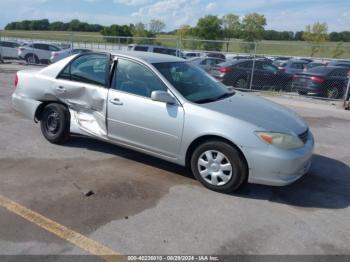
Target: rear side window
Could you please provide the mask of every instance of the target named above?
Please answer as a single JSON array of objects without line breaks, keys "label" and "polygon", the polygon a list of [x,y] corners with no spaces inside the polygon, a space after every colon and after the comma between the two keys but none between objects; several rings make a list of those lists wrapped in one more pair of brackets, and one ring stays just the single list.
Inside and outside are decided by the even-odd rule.
[{"label": "rear side window", "polygon": [[60,73],[58,77],[59,79],[63,79],[70,80],[70,65],[69,65],[67,66],[66,66],[64,70]]},{"label": "rear side window", "polygon": [[134,49],[134,51],[148,51],[148,47],[144,46],[135,46]]},{"label": "rear side window", "polygon": [[330,76],[337,77],[345,77],[347,76],[347,72],[350,70],[342,69],[337,69],[333,71],[330,73]]},{"label": "rear side window", "polygon": [[345,67],[350,68],[350,64],[338,64],[337,66]]},{"label": "rear side window", "polygon": [[304,69],[304,64],[302,63],[292,63],[291,66],[291,68],[298,69]]},{"label": "rear side window", "polygon": [[227,67],[238,65],[239,65],[241,64],[236,64],[231,61],[227,61],[225,62],[219,63],[218,66]]},{"label": "rear side window", "polygon": [[278,70],[276,67],[267,63],[263,63],[262,66],[263,69],[266,70],[273,72],[277,72]]},{"label": "rear side window", "polygon": [[325,67],[321,67],[323,66],[319,67],[314,67],[309,70],[310,73],[323,74],[325,74],[329,72],[330,71],[329,68]]},{"label": "rear side window", "polygon": [[81,56],[74,60],[59,74],[58,79],[65,79],[73,81],[102,86],[105,86],[106,80],[106,76],[107,62],[108,60],[106,55],[94,54],[90,54],[92,55],[87,55]]},{"label": "rear side window", "polygon": [[49,51],[60,51],[60,49],[54,46],[50,45],[48,47]]},{"label": "rear side window", "polygon": [[43,50],[47,50],[45,51],[49,50],[48,45],[46,44],[33,44],[33,48]]},{"label": "rear side window", "polygon": [[0,42],[0,46],[11,48],[16,48],[20,46],[18,43],[10,42]]},{"label": "rear side window", "polygon": [[165,48],[154,48],[153,51],[154,53],[158,53],[163,54],[172,55],[176,56],[176,50],[169,49]]},{"label": "rear side window", "polygon": [[240,68],[249,69],[251,69],[253,65],[253,62],[251,61],[246,61],[248,62],[243,62],[238,64],[237,66]]}]

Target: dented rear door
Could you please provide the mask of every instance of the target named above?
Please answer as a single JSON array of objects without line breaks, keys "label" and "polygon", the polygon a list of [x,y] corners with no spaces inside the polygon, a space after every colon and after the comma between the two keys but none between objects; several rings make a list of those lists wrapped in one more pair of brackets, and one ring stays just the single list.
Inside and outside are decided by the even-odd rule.
[{"label": "dented rear door", "polygon": [[72,121],[82,130],[96,136],[102,137],[106,137],[107,132],[106,127],[106,103],[108,92],[109,59],[109,56],[104,54],[88,54],[79,56],[68,65],[59,75],[53,87],[52,91],[55,97],[64,103],[68,105],[72,114]]}]

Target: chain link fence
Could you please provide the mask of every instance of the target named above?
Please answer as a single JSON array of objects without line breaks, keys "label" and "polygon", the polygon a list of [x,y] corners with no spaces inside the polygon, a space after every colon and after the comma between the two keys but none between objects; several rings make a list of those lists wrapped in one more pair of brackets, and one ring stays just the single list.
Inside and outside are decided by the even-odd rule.
[{"label": "chain link fence", "polygon": [[[305,42],[275,41],[246,42],[237,40],[223,41],[212,41],[197,39],[182,39],[169,35],[160,35],[154,38],[105,36],[94,33],[40,32],[25,32],[8,31],[0,33],[0,61],[18,61],[30,64],[51,64],[72,54],[91,51],[104,51],[111,52],[131,50],[138,51],[148,51],[173,55],[188,58],[196,56],[212,59],[208,72],[224,84],[241,90],[252,91],[270,91],[287,93],[291,95],[327,99],[343,100],[345,105],[349,105],[349,87],[350,55],[350,43],[342,43],[314,45]],[[214,58],[226,59],[225,63],[215,64],[222,61]],[[204,58],[203,63],[208,63]]]}]

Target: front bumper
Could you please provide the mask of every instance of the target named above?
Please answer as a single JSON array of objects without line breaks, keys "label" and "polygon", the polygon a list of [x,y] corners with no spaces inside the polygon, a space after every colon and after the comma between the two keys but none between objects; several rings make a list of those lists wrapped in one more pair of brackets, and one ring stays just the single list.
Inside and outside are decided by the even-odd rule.
[{"label": "front bumper", "polygon": [[248,161],[249,169],[249,177],[248,182],[252,183],[276,186],[282,186],[287,185],[297,180],[309,171],[311,164],[311,159],[313,154],[314,144],[313,134],[310,131],[307,140],[303,148],[291,150],[284,150],[269,146],[265,149],[247,148],[244,149],[244,153]]}]

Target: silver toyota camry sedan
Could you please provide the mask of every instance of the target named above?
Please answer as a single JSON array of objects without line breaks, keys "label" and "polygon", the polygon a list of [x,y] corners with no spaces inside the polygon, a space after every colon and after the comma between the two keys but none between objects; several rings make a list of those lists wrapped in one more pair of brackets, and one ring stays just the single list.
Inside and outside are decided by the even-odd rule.
[{"label": "silver toyota camry sedan", "polygon": [[181,59],[176,57],[145,52],[123,52],[114,54],[96,53],[86,53],[69,57],[43,69],[18,71],[15,81],[16,88],[12,98],[13,104],[16,109],[40,124],[43,136],[51,143],[61,144],[69,139],[70,134],[82,134],[145,153],[190,168],[197,179],[206,187],[219,192],[232,192],[247,182],[278,186],[290,184],[305,174],[310,167],[314,144],[313,136],[304,121],[294,112],[262,98],[229,89],[203,71]]}]

